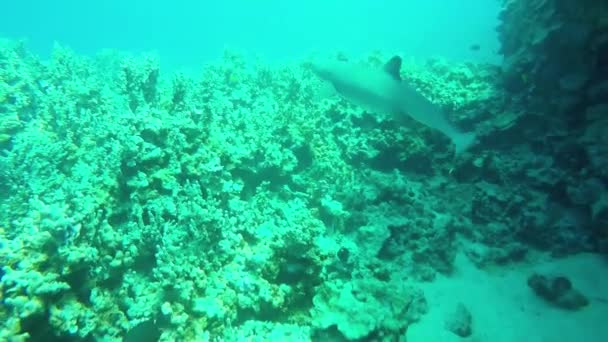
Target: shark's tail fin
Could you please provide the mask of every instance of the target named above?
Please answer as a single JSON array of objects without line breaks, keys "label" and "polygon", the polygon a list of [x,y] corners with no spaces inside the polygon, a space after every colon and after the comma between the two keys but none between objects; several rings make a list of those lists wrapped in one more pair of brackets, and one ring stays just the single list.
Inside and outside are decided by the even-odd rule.
[{"label": "shark's tail fin", "polygon": [[466,133],[459,133],[452,136],[452,140],[455,146],[455,151],[456,155],[458,155],[463,152],[467,150],[469,148],[475,143],[476,139],[476,135],[472,132],[468,132]]}]

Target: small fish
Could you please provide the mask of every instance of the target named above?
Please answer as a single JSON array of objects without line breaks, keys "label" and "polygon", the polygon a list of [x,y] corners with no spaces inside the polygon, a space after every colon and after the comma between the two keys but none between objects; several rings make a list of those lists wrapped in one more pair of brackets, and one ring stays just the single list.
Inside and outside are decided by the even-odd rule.
[{"label": "small fish", "polygon": [[471,49],[469,50],[475,51],[479,51],[480,49],[480,45],[478,44],[472,44],[469,48]]},{"label": "small fish", "polygon": [[343,52],[338,52],[336,58],[338,60],[344,62],[348,62],[348,58],[346,54]]}]

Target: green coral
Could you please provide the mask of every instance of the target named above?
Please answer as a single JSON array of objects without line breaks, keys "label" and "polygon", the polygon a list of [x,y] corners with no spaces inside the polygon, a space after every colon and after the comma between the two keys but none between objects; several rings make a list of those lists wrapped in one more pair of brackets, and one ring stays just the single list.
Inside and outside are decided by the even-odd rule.
[{"label": "green coral", "polygon": [[[411,158],[430,152],[428,131],[412,130],[337,99],[317,101],[314,96],[318,83],[314,76],[299,65],[251,65],[237,54],[227,53],[223,62],[205,67],[200,76],[162,74],[158,58],[105,54],[91,59],[56,45],[50,61],[39,61],[9,44],[0,50],[0,109],[11,115],[0,116],[0,140],[10,141],[10,148],[0,154],[1,224],[5,228],[0,256],[5,273],[0,283],[6,304],[0,310],[3,338],[24,338],[31,332],[20,326],[20,318],[46,311],[51,319],[39,328],[51,328],[57,335],[118,341],[142,322],[162,321],[161,340],[235,340],[257,336],[278,339],[288,336],[304,341],[336,324],[343,335],[351,339],[364,337],[375,331],[396,337],[422,313],[415,304],[424,302],[416,289],[398,282],[400,272],[410,272],[421,279],[449,269],[453,250],[447,218],[434,212],[422,181],[405,178],[398,169]],[[453,66],[437,61],[406,67],[410,81],[439,103],[464,111],[492,96],[491,75],[484,67],[468,65]],[[410,238],[410,233],[437,245],[431,248]],[[402,250],[387,250],[388,242],[400,239]],[[249,317],[267,317],[266,323]]]}]

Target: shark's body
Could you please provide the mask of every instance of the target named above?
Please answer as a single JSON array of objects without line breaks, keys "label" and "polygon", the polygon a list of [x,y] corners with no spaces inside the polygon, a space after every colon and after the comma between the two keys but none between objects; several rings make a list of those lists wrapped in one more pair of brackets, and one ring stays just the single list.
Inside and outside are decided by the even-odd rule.
[{"label": "shark's body", "polygon": [[428,100],[407,83],[400,78],[399,71],[402,60],[398,57],[394,57],[385,65],[384,69],[376,69],[340,61],[324,64],[312,64],[312,70],[321,78],[331,83],[337,92],[346,99],[373,112],[380,112],[392,114],[397,119],[403,115],[407,115],[419,122],[443,133],[453,141],[457,154],[467,149],[475,140],[475,135],[471,133],[463,133],[449,122],[441,108]]}]

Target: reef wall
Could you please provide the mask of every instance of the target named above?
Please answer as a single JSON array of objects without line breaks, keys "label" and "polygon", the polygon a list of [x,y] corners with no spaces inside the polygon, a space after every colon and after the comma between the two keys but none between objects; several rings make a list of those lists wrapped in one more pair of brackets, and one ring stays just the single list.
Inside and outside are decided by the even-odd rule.
[{"label": "reef wall", "polygon": [[[558,210],[560,216],[572,214],[573,225],[577,225],[580,229],[570,234],[573,238],[586,236],[595,250],[606,252],[608,248],[608,205],[605,193],[608,176],[608,90],[608,4],[604,1],[535,0],[531,1],[505,1],[498,30],[505,59],[502,68],[504,87],[515,98],[513,107],[517,107],[526,112],[526,118],[518,129],[531,132],[524,137],[541,155],[551,155],[553,161],[549,168],[554,175],[545,177],[543,186],[559,208],[571,208],[565,211]],[[531,238],[543,244],[551,240],[551,236],[541,238],[532,233]],[[553,236],[564,233],[563,227],[554,231]],[[570,247],[580,245],[568,243]],[[543,230],[550,230],[550,225]]]}]

